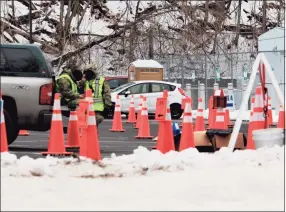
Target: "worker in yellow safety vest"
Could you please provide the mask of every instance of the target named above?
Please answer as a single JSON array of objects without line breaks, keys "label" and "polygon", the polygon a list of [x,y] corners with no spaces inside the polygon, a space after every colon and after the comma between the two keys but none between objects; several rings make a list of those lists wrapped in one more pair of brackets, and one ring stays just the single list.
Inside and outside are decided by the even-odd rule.
[{"label": "worker in yellow safety vest", "polygon": [[97,68],[95,64],[90,64],[85,67],[83,71],[83,75],[86,81],[85,84],[85,89],[91,89],[93,94],[94,108],[94,110],[96,115],[96,119],[97,127],[104,119],[104,112],[105,108],[108,108],[112,106],[111,96],[110,92],[111,92],[108,82],[106,81],[104,77],[100,77],[98,73]]},{"label": "worker in yellow safety vest", "polygon": [[65,67],[64,67],[61,73],[56,79],[56,92],[61,94],[61,105],[63,106],[67,106],[70,110],[74,110],[77,108],[79,100],[84,98],[84,95],[79,93],[80,86],[83,86],[81,82],[83,75],[82,71],[76,67],[72,66],[67,66]]}]

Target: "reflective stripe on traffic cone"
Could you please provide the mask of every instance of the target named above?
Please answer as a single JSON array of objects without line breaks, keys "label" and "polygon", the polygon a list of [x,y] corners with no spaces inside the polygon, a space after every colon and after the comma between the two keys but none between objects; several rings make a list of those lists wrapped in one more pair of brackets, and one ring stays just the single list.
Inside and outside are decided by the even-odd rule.
[{"label": "reflective stripe on traffic cone", "polygon": [[114,113],[113,121],[112,125],[112,129],[109,130],[112,132],[123,132],[126,130],[123,127],[122,122],[121,111],[120,104],[120,100],[118,94],[116,98],[116,103]]},{"label": "reflective stripe on traffic cone", "polygon": [[204,113],[203,107],[203,103],[202,98],[199,98],[199,101],[197,113],[195,124],[195,129],[193,130],[198,131],[205,131],[204,116],[203,111]]},{"label": "reflective stripe on traffic cone", "polygon": [[8,143],[6,129],[5,121],[4,110],[4,102],[2,98],[2,93],[0,93],[0,106],[1,118],[0,123],[1,121],[1,133],[0,131],[1,135],[1,153],[4,152],[8,152]]},{"label": "reflective stripe on traffic cone", "polygon": [[132,94],[131,97],[131,98],[129,110],[127,123],[136,123],[136,116],[134,102],[134,98]]},{"label": "reflective stripe on traffic cone", "polygon": [[285,107],[284,109],[283,105],[280,105],[279,113],[278,118],[277,128],[279,128],[286,129],[285,124]]},{"label": "reflective stripe on traffic cone", "polygon": [[73,155],[73,153],[71,152],[66,152],[65,145],[63,127],[61,110],[60,99],[60,94],[56,92],[55,96],[53,110],[51,127],[50,131],[50,135],[48,145],[48,150],[47,152],[43,152],[40,154],[47,155]]},{"label": "reflective stripe on traffic cone", "polygon": [[150,125],[148,117],[148,112],[146,102],[146,97],[143,97],[143,102],[141,114],[141,123],[140,121],[139,125],[138,136],[137,134],[136,138],[140,138],[151,139],[154,137],[150,135]]},{"label": "reflective stripe on traffic cone", "polygon": [[257,86],[255,92],[255,98],[254,103],[252,117],[251,115],[251,120],[248,127],[248,136],[246,149],[255,149],[255,144],[252,137],[252,133],[254,130],[263,129],[264,127],[265,122],[263,106],[263,97],[262,88],[261,86]]},{"label": "reflective stripe on traffic cone", "polygon": [[70,114],[68,126],[68,141],[66,147],[67,148],[79,148],[80,142],[79,129],[78,120],[77,111],[70,111]]},{"label": "reflective stripe on traffic cone", "polygon": [[181,151],[190,148],[194,148],[195,146],[193,129],[192,114],[191,106],[191,102],[190,98],[187,97],[186,102],[184,113],[184,115],[182,125],[182,132],[180,142],[180,146],[179,151]]}]

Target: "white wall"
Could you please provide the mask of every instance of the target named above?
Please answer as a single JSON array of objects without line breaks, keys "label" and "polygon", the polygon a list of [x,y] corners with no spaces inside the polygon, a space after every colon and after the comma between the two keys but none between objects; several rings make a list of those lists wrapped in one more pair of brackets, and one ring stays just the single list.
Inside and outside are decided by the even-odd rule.
[{"label": "white wall", "polygon": [[[258,39],[258,49],[260,52],[267,51],[284,51],[283,53],[279,52],[270,52],[264,53],[268,60],[271,66],[275,76],[280,86],[281,90],[285,97],[285,95],[284,91],[285,91],[284,87],[285,87],[285,49],[284,45],[285,41],[285,28],[277,27],[261,35]],[[272,107],[276,109],[276,112],[280,111],[279,110],[279,103],[277,98],[275,98],[275,92],[273,87],[268,77],[266,77],[267,87],[269,90],[269,95],[271,96],[272,100]]]}]

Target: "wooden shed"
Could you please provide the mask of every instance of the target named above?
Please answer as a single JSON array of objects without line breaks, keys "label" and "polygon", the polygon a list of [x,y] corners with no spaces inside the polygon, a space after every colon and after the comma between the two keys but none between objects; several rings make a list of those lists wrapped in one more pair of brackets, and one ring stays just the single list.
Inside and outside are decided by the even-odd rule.
[{"label": "wooden shed", "polygon": [[136,60],[129,65],[128,72],[128,81],[148,80],[163,80],[163,74],[164,68],[161,64],[154,60]]}]

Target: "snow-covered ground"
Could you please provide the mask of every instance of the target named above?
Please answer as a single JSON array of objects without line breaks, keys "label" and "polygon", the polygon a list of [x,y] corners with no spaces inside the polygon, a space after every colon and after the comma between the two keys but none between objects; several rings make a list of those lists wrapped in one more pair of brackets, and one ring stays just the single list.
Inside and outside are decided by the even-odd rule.
[{"label": "snow-covered ground", "polygon": [[27,157],[17,159],[15,155],[1,153],[1,210],[69,210],[73,211],[78,210],[163,210],[169,211],[182,210],[188,211],[207,210],[228,210],[232,211],[247,210],[282,211],[284,206],[284,164],[284,147],[276,147],[269,149],[259,149],[255,151],[250,150],[231,152],[224,148],[214,154],[200,153],[195,149],[189,149],[182,152],[171,152],[164,155],[155,150],[150,151],[140,146],[133,154],[124,156],[107,158],[97,163],[85,160],[81,161],[74,159],[57,159],[51,158],[35,160]]}]

